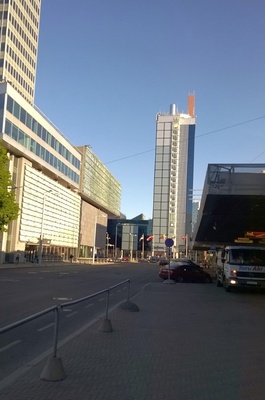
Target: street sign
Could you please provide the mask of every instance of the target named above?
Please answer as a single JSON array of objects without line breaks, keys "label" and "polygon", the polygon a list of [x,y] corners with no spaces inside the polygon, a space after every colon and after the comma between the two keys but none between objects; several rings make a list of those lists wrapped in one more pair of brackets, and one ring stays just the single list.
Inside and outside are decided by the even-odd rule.
[{"label": "street sign", "polygon": [[165,245],[168,247],[172,247],[174,244],[174,240],[170,238],[167,238],[165,241]]}]

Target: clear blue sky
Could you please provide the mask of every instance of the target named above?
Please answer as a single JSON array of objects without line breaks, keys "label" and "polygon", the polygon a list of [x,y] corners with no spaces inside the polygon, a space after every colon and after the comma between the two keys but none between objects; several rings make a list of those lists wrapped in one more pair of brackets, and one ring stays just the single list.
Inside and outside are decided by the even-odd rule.
[{"label": "clear blue sky", "polygon": [[187,94],[195,92],[195,109],[197,118],[195,152],[194,189],[202,190],[208,163],[265,163],[265,55],[264,48],[265,26],[265,0],[91,0],[43,0],[42,5],[35,103],[74,145],[88,145],[122,185],[122,199],[121,210],[130,219],[142,212],[147,218],[152,218],[152,208],[156,112],[169,112],[170,103],[177,104],[179,111],[187,112]]}]

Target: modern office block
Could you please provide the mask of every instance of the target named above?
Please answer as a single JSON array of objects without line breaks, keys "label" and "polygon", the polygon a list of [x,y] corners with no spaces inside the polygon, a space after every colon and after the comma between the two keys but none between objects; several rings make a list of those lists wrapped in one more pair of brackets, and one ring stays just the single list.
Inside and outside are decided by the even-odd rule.
[{"label": "modern office block", "polygon": [[0,81],[5,81],[10,83],[29,103],[33,104],[34,100],[34,95],[36,71],[38,47],[38,42],[40,19],[40,12],[41,0],[20,0],[20,2],[15,0],[1,0],[0,3],[0,47]]},{"label": "modern office block", "polygon": [[81,154],[48,119],[47,117],[24,99],[9,83],[0,83],[0,136],[7,150],[18,157],[25,156],[31,161],[36,168],[40,170],[61,182],[70,188],[75,189],[79,189],[80,177]]},{"label": "modern office block", "polygon": [[[94,250],[97,255],[101,256],[105,253],[106,239],[106,228],[108,221],[108,216],[120,217],[121,189],[121,185],[117,180],[100,160],[93,152],[88,145],[77,147],[82,156],[80,182],[80,194],[82,198],[80,236],[80,242],[79,257],[90,258]],[[94,238],[95,250],[91,245]]]},{"label": "modern office block", "polygon": [[120,184],[107,168],[94,153],[89,146],[77,146],[77,148],[82,156],[82,161],[80,183],[80,190],[85,198],[91,203],[101,207],[101,209],[106,211],[109,215],[118,216],[120,215],[121,196],[121,186]]},{"label": "modern office block", "polygon": [[118,258],[121,257],[137,259],[146,257],[151,255],[151,243],[147,239],[151,234],[152,224],[152,220],[147,220],[143,213],[131,219],[122,218],[110,219],[108,221],[108,241],[110,246],[112,247],[111,252],[113,256]]},{"label": "modern office block", "polygon": [[78,194],[80,180],[81,154],[59,131],[48,119],[33,106],[7,82],[1,82],[0,87],[0,138],[9,155],[9,168],[14,186],[9,190],[15,190],[16,198],[20,208],[19,218],[9,224],[7,232],[1,234],[0,249],[3,260],[11,261],[16,252],[24,252],[30,258],[37,253],[40,237],[43,241],[43,253],[48,256],[53,254],[65,258],[71,253],[75,253],[78,246],[79,234],[81,199]]},{"label": "modern office block", "polygon": [[183,253],[187,247],[186,240],[189,241],[192,225],[192,202],[194,155],[195,123],[194,106],[194,95],[189,95],[188,100],[188,110],[187,114],[178,112],[175,105],[171,105],[170,113],[158,113],[156,119],[156,144],[155,157],[154,180],[153,203],[153,250],[154,254],[163,255],[165,252],[165,238],[171,238],[175,241],[173,250],[175,254]]}]

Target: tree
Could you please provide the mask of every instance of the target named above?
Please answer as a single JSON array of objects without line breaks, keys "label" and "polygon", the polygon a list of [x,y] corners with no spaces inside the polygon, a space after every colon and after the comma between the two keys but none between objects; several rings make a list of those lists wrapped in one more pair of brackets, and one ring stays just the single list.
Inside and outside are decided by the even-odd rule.
[{"label": "tree", "polygon": [[6,149],[3,147],[0,141],[0,232],[3,232],[7,231],[7,225],[12,221],[17,219],[19,212],[19,207],[15,200],[15,193],[12,189],[12,182],[11,175],[8,169],[9,158],[8,158]]}]

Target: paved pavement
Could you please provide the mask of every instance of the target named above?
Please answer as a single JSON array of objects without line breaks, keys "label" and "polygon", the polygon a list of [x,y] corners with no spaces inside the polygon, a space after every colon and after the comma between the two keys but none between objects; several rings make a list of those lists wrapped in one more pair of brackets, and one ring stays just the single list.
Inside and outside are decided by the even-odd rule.
[{"label": "paved pavement", "polygon": [[113,332],[103,333],[98,330],[103,320],[98,320],[60,346],[57,358],[61,358],[66,376],[64,380],[52,382],[39,379],[47,359],[42,357],[26,366],[23,375],[18,369],[16,379],[0,382],[0,400],[7,400],[240,400],[265,400],[264,362],[265,358],[264,333],[265,329],[265,296],[261,294],[228,293],[212,284],[176,284],[170,285],[157,281],[147,285],[143,291],[131,300],[139,307],[139,312],[124,311],[116,308],[109,315]]}]

